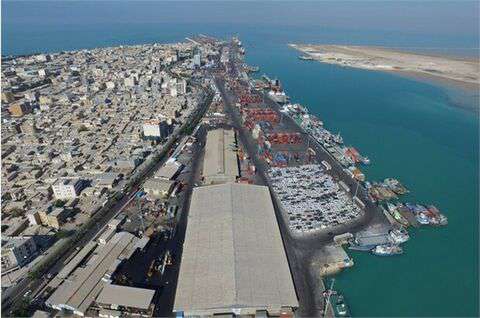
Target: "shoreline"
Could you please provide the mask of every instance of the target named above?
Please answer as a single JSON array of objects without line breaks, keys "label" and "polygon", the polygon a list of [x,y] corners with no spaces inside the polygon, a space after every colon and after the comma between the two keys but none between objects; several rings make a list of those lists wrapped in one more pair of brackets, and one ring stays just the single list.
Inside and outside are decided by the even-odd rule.
[{"label": "shoreline", "polygon": [[[463,81],[458,79],[437,75],[427,72],[411,70],[405,70],[393,68],[367,67],[363,67],[358,65],[344,65],[337,62],[333,62],[323,60],[314,54],[316,53],[304,48],[309,46],[314,47],[317,45],[306,45],[288,44],[288,46],[312,58],[315,62],[363,70],[388,73],[394,75],[439,87],[444,90],[449,99],[451,99],[451,104],[459,108],[475,113],[480,113],[480,82]],[[441,58],[446,60],[471,63],[475,63],[477,59],[471,58],[447,57],[439,55],[429,55],[421,53],[414,53],[403,51],[391,50],[391,52],[416,56]],[[452,99],[452,89],[464,97],[464,101],[456,101]],[[384,50],[384,48],[375,46],[368,47],[368,48]]]}]

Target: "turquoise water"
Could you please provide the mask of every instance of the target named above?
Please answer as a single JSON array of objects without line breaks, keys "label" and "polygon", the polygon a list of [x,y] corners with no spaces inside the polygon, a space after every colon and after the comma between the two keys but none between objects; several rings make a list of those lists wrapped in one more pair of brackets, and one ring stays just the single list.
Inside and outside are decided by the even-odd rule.
[{"label": "turquoise water", "polygon": [[[279,77],[292,100],[306,105],[334,132],[340,131],[346,143],[354,145],[361,153],[370,157],[373,165],[364,169],[370,181],[392,176],[399,179],[412,191],[407,200],[436,204],[449,218],[449,225],[444,228],[422,228],[411,233],[412,238],[405,246],[405,254],[398,257],[382,258],[360,253],[352,253],[356,266],[337,276],[337,286],[345,295],[354,316],[478,316],[478,223],[478,162],[478,115],[453,105],[449,89],[388,74],[351,69],[297,60],[298,53],[286,46],[290,42],[349,43],[424,48],[441,47],[443,51],[464,55],[473,55],[469,48],[478,46],[478,33],[439,34],[432,30],[406,31],[401,29],[345,28],[329,25],[298,24],[294,25],[279,12],[280,19],[273,21],[264,20],[258,25],[247,20],[230,23],[206,18],[207,22],[184,18],[176,23],[174,18],[160,19],[158,23],[150,21],[157,14],[167,17],[176,9],[194,6],[208,17],[218,10],[217,6],[231,6],[232,12],[243,12],[245,4],[202,4],[202,8],[192,3],[169,4],[159,9],[160,4],[150,3],[141,5],[136,2],[129,3],[101,2],[98,10],[93,10],[94,4],[60,3],[2,2],[2,54],[23,54],[37,51],[48,52],[111,45],[177,41],[189,35],[200,33],[222,36],[239,34],[247,49],[247,62],[261,67],[261,73]],[[120,16],[128,14],[129,5],[136,21],[131,23],[119,22],[111,17],[100,23],[98,18],[110,9]],[[45,17],[63,15],[75,20],[70,22],[51,20]],[[261,9],[276,10],[264,4],[255,4]],[[288,4],[281,3],[278,10],[288,11]]]},{"label": "turquoise water", "polygon": [[356,266],[337,276],[337,286],[345,295],[354,316],[478,316],[478,310],[478,131],[478,118],[470,112],[449,105],[449,99],[443,88],[437,87],[388,74],[349,69],[296,60],[297,53],[287,49],[278,48],[275,55],[265,56],[254,48],[248,56],[251,63],[263,66],[262,71],[280,77],[293,100],[306,105],[323,120],[326,126],[334,132],[340,131],[346,142],[353,145],[372,160],[372,165],[364,169],[369,180],[378,180],[388,177],[396,177],[407,185],[411,193],[405,200],[436,204],[449,217],[449,225],[445,228],[422,228],[411,233],[411,240],[405,246],[405,254],[399,257],[383,258],[356,252],[351,253]]}]

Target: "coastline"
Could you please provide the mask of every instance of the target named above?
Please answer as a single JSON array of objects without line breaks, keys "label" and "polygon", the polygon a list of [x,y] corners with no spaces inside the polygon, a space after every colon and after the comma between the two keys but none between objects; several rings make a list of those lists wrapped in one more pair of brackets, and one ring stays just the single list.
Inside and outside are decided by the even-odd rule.
[{"label": "coastline", "polygon": [[[359,69],[369,71],[383,72],[399,76],[405,78],[436,86],[444,89],[453,106],[458,107],[477,114],[480,113],[480,82],[464,81],[433,74],[429,72],[425,72],[412,70],[404,70],[395,68],[364,67],[357,65],[344,65],[337,62],[332,62],[324,61],[313,53],[304,48],[310,45],[300,45],[290,43],[288,46],[310,57],[317,62],[351,68]],[[387,49],[392,52],[403,54],[408,54],[416,56],[442,58],[446,60],[473,63],[478,61],[474,58],[466,58],[450,56],[434,55],[429,55],[422,53],[414,53],[405,51],[395,50],[375,46],[371,46],[370,49]],[[458,99],[459,95],[462,98]],[[313,47],[316,45],[311,45]]]}]

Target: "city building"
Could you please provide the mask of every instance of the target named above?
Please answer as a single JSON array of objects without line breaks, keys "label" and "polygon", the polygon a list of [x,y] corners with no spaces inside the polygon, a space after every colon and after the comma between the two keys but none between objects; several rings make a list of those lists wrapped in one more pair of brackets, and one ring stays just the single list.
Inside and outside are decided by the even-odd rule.
[{"label": "city building", "polygon": [[154,309],[153,298],[156,290],[109,284],[105,284],[102,290],[96,299],[95,303],[100,308],[99,312],[99,316],[106,316],[107,313],[112,314],[112,310],[118,313],[119,317],[128,315],[128,316],[151,317]]},{"label": "city building", "polygon": [[174,180],[182,170],[184,168],[183,164],[181,164],[174,160],[168,160],[160,169],[155,172],[154,177],[156,178],[168,180]]},{"label": "city building", "polygon": [[14,117],[21,117],[26,114],[30,113],[32,110],[31,106],[28,105],[23,102],[19,101],[18,102],[14,102],[8,107],[10,114]]},{"label": "city building", "polygon": [[149,178],[144,184],[144,191],[150,196],[154,198],[167,198],[170,194],[176,182],[169,180],[157,178]]},{"label": "city building", "polygon": [[32,259],[37,253],[37,248],[33,238],[29,237],[3,237],[2,240],[1,266],[2,274],[18,268],[23,266],[32,260]]},{"label": "city building", "polygon": [[150,121],[146,121],[143,125],[143,135],[148,139],[163,139],[169,136],[172,132],[172,125],[167,122],[168,121],[162,120],[164,121],[158,120],[148,120]]},{"label": "city building", "polygon": [[84,184],[83,180],[77,179],[64,179],[53,185],[52,184],[52,188],[55,198],[60,200],[71,199],[76,198],[80,193],[83,188]]},{"label": "city building", "polygon": [[58,208],[54,208],[50,213],[46,214],[45,218],[45,222],[42,224],[44,225],[58,230],[62,224],[66,221],[66,219],[70,214],[71,211],[67,209],[60,207]]},{"label": "city building", "polygon": [[292,312],[298,305],[292,278],[270,195],[268,187],[235,183],[228,183],[194,188],[191,200],[191,204],[174,306],[174,312],[179,316],[191,317],[196,316],[208,317],[215,315],[254,315],[258,312],[265,312],[270,316],[277,316],[286,312]]},{"label": "city building", "polygon": [[[45,304],[50,307],[59,310],[64,310],[79,316],[85,316],[87,311],[108,282],[110,276],[116,269],[122,259],[127,259],[132,255],[135,250],[135,246],[139,239],[130,233],[124,232],[118,232],[104,245],[100,245],[95,248],[93,258],[90,252],[94,245],[90,244],[84,248],[87,252],[83,253],[83,248],[79,253],[81,257],[72,259],[72,267],[68,264],[57,276],[62,275],[62,277],[55,277],[54,279],[59,286],[51,296],[46,300]],[[84,266],[77,267],[88,257],[91,258],[86,261]],[[68,271],[64,270],[68,267]]]},{"label": "city building", "polygon": [[196,67],[200,67],[201,65],[201,56],[199,52],[198,52],[194,54],[193,59],[193,66]]},{"label": "city building", "polygon": [[233,130],[216,129],[214,130],[208,131],[205,149],[205,156],[203,166],[203,175],[205,184],[215,184],[235,181],[239,175],[239,168],[236,153],[236,147],[235,134]]},{"label": "city building", "polygon": [[29,225],[37,225],[42,224],[42,219],[39,211],[33,210],[31,211],[27,211],[26,216],[29,222]]}]

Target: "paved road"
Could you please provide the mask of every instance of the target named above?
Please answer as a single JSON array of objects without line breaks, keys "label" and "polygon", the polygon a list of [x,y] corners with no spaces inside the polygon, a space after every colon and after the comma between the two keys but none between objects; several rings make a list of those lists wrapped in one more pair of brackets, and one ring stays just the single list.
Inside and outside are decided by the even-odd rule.
[{"label": "paved road", "polygon": [[[206,132],[202,127],[196,135],[198,141],[193,145],[192,153],[187,156],[191,159],[176,180],[184,183],[185,185],[181,193],[175,198],[169,199],[169,204],[177,205],[179,208],[177,215],[178,219],[173,237],[160,233],[151,238],[144,251],[135,253],[119,271],[116,275],[117,283],[124,283],[128,284],[131,283],[135,286],[152,289],[156,290],[154,301],[155,305],[154,317],[168,317],[173,315],[172,311],[173,307],[182,253],[183,244],[185,236],[189,208],[191,195],[194,185],[200,181],[200,166]],[[162,257],[168,249],[172,255],[173,265],[167,266],[162,276],[159,272],[153,274],[149,279],[146,275],[152,261]],[[122,282],[121,278],[124,274],[127,279],[127,282]]]}]

